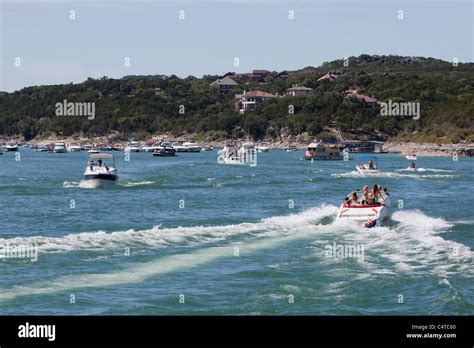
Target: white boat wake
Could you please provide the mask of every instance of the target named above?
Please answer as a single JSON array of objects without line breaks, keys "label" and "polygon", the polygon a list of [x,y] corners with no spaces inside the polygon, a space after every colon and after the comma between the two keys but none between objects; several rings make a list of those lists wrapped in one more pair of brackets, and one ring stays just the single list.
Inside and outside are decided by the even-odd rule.
[{"label": "white boat wake", "polygon": [[[234,225],[185,227],[163,229],[158,226],[147,230],[106,233],[101,231],[66,235],[61,237],[23,237],[0,239],[0,243],[19,244],[31,243],[39,245],[39,257],[45,253],[68,252],[78,250],[107,250],[129,246],[157,248],[178,245],[195,246],[186,253],[160,257],[151,261],[132,265],[107,274],[80,274],[63,276],[50,281],[4,289],[0,293],[0,301],[6,301],[22,296],[49,294],[73,289],[101,287],[124,284],[142,282],[149,278],[183,270],[204,266],[221,258],[234,257],[235,246],[239,248],[239,254],[243,255],[276,248],[301,240],[310,240],[310,248],[300,249],[301,254],[294,256],[299,259],[304,258],[306,262],[315,262],[334,270],[335,264],[345,261],[326,257],[324,253],[327,245],[333,242],[364,245],[365,255],[364,260],[353,260],[364,268],[363,277],[404,272],[420,276],[427,273],[434,274],[445,280],[452,274],[473,275],[472,263],[473,253],[466,245],[442,238],[441,234],[449,231],[452,225],[443,219],[430,217],[418,211],[396,211],[391,218],[397,224],[392,228],[385,226],[368,229],[361,228],[351,221],[331,220],[336,215],[337,207],[324,205],[297,214],[267,218],[255,223],[243,223]],[[205,246],[204,244],[219,241],[228,241],[226,246]],[[351,267],[345,267],[345,272],[353,275]],[[244,239],[232,240],[234,236],[245,237]]]},{"label": "white boat wake", "polygon": [[[368,178],[379,177],[384,178],[382,177],[393,178],[412,178],[416,179],[437,178],[454,178],[459,177],[459,175],[453,174],[416,174],[421,170],[414,171],[406,169],[401,169],[394,172],[385,172],[366,174],[362,174],[356,171],[349,172],[345,173],[335,173],[331,174],[331,178]],[[411,172],[411,174],[405,174],[399,172]]]}]

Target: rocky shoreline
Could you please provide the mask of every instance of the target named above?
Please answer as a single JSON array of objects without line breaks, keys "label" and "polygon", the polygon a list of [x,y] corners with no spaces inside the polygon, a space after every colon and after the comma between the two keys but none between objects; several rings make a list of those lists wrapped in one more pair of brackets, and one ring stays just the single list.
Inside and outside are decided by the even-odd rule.
[{"label": "rocky shoreline", "polygon": [[384,150],[390,152],[398,152],[405,155],[409,152],[412,151],[416,152],[417,155],[422,156],[444,157],[448,157],[455,156],[456,154],[460,157],[469,156],[474,156],[474,143],[468,143],[464,144],[460,143],[456,144],[447,144],[425,143],[401,142],[388,142],[384,144]]},{"label": "rocky shoreline", "polygon": [[[401,153],[403,156],[410,152],[414,151],[420,156],[447,157],[453,156],[456,154],[461,157],[474,155],[474,143],[441,144],[431,143],[399,142],[386,142],[383,147],[383,152],[394,153]],[[28,142],[42,147],[59,141],[68,144],[74,143],[84,145],[95,146],[99,144],[117,144],[121,146],[125,146],[127,142],[118,140],[108,140],[107,137],[101,138],[55,137],[51,137],[43,139]],[[299,149],[305,149],[311,141],[296,138],[291,140],[270,140],[254,141],[255,146],[265,146],[271,149],[287,149],[290,145]],[[221,147],[225,145],[225,140],[215,141],[198,141],[195,136],[189,135],[190,136],[172,137],[165,136],[154,139],[157,141],[165,141],[175,142],[194,141],[204,146]],[[7,143],[13,139],[0,139],[0,143]],[[247,140],[241,139],[240,143]]]}]

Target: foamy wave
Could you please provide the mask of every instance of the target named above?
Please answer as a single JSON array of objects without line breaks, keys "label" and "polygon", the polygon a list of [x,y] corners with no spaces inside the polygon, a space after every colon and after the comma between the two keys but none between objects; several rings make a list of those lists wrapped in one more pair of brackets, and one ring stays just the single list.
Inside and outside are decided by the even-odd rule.
[{"label": "foamy wave", "polygon": [[206,226],[167,228],[156,226],[150,229],[136,231],[132,229],[131,230],[108,233],[102,231],[71,234],[60,237],[50,237],[40,236],[28,237],[0,238],[0,245],[8,244],[15,245],[33,244],[38,247],[40,253],[65,252],[80,250],[94,250],[115,249],[133,246],[149,248],[177,245],[193,246],[205,243],[224,240],[235,235],[243,235],[261,237],[283,235],[300,232],[326,216],[335,215],[337,210],[336,206],[323,206],[292,215],[268,218],[256,223],[244,223],[232,225],[216,226]]},{"label": "foamy wave", "polygon": [[127,182],[119,183],[120,186],[127,187],[133,187],[137,186],[150,185],[156,183],[153,181],[143,181],[139,182]]},{"label": "foamy wave", "polygon": [[[7,301],[18,297],[56,293],[72,289],[101,287],[142,282],[151,277],[167,274],[176,271],[198,267],[225,257],[234,257],[235,247],[239,248],[240,255],[245,255],[268,249],[272,249],[312,234],[315,230],[313,224],[313,229],[308,229],[308,224],[316,219],[324,217],[329,212],[333,215],[337,207],[321,207],[288,217],[270,218],[255,224],[242,224],[233,226],[234,231],[239,226],[244,229],[250,229],[255,232],[265,229],[265,225],[271,230],[277,226],[283,228],[298,227],[291,234],[274,238],[261,238],[249,243],[237,243],[223,247],[213,247],[198,249],[186,254],[180,254],[164,257],[148,262],[142,263],[107,274],[78,274],[71,276],[64,276],[51,281],[37,283],[30,286],[19,286],[0,292],[0,301]],[[296,288],[288,288],[284,290],[293,290]],[[221,228],[230,226],[221,226]],[[279,233],[281,231],[273,231]]]},{"label": "foamy wave", "polygon": [[345,238],[364,245],[369,268],[375,274],[381,265],[380,257],[391,262],[393,267],[392,273],[403,272],[422,274],[428,272],[444,277],[457,273],[474,273],[472,267],[473,252],[465,245],[441,237],[440,233],[449,231],[453,225],[442,218],[430,217],[417,210],[413,211],[397,211],[392,216],[392,220],[399,223],[392,228],[382,226],[363,233],[349,233]]},{"label": "foamy wave", "polygon": [[63,187],[68,188],[73,188],[92,189],[97,188],[96,184],[95,186],[91,181],[84,180],[82,180],[78,182],[72,181],[64,181],[63,183]]},{"label": "foamy wave", "polygon": [[384,178],[382,177],[395,178],[412,178],[416,179],[431,178],[452,178],[459,177],[458,175],[452,174],[415,174],[416,172],[409,174],[400,173],[398,172],[406,171],[410,171],[406,169],[401,169],[396,172],[383,172],[375,174],[363,174],[356,171],[345,173],[335,173],[331,174],[331,177],[336,178],[348,178],[346,177],[355,178],[364,178],[379,177]]}]

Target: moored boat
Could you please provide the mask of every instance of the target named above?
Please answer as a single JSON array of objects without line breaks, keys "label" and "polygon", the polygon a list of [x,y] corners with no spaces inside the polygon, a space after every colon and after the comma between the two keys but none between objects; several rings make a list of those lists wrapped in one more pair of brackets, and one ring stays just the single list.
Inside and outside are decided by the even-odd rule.
[{"label": "moored boat", "polygon": [[305,159],[308,160],[344,160],[338,147],[334,145],[324,144],[321,142],[318,143],[313,143],[309,144],[307,150],[305,154]]},{"label": "moored boat", "polygon": [[4,149],[8,152],[13,152],[18,150],[18,144],[14,142],[10,142],[5,145],[4,144]]},{"label": "moored boat", "polygon": [[80,152],[82,150],[81,146],[75,143],[71,143],[67,148],[67,151],[70,152]]},{"label": "moored boat", "polygon": [[66,144],[63,142],[58,142],[54,144],[53,152],[54,151],[56,153],[66,153],[67,151]]},{"label": "moored boat", "polygon": [[167,157],[176,156],[176,151],[173,147],[169,146],[164,146],[160,147],[153,152],[153,156],[160,157]]}]

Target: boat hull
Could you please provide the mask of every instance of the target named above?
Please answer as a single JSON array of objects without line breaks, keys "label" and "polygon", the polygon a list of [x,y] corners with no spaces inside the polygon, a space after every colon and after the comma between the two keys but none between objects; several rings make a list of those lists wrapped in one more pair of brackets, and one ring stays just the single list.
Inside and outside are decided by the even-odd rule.
[{"label": "boat hull", "polygon": [[377,169],[367,169],[363,167],[359,166],[356,166],[357,171],[362,174],[378,174],[381,172]]},{"label": "boat hull", "polygon": [[383,202],[383,204],[359,205],[358,206],[350,207],[343,203],[340,207],[338,212],[337,219],[347,219],[361,223],[361,226],[368,228],[379,226],[383,220],[389,216],[390,206],[390,199],[388,195]]},{"label": "boat hull", "polygon": [[84,175],[84,181],[87,187],[92,187],[96,188],[101,187],[110,187],[115,186],[118,180],[118,176],[117,175],[105,174],[87,174],[89,175]]}]

